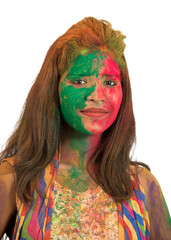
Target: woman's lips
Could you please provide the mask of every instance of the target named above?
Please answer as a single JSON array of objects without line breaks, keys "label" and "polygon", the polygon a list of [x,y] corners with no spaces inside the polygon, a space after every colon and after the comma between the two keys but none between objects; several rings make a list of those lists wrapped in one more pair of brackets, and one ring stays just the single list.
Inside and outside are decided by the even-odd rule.
[{"label": "woman's lips", "polygon": [[80,111],[80,112],[85,115],[91,117],[95,118],[99,118],[104,117],[107,113],[108,115],[108,111],[106,109],[100,108],[88,108],[86,109]]}]

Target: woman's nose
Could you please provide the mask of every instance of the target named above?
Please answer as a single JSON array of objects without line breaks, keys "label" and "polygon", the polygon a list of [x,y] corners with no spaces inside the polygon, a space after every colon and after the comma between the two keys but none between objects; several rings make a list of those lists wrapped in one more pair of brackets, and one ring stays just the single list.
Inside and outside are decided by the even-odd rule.
[{"label": "woman's nose", "polygon": [[104,102],[105,98],[104,94],[104,90],[100,84],[96,84],[94,91],[87,97],[87,101],[100,102]]}]

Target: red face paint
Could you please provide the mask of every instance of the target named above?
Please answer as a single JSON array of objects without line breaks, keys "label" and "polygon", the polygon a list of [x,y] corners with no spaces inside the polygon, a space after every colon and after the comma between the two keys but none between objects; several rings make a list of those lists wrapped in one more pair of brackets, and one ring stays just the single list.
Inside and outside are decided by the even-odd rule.
[{"label": "red face paint", "polygon": [[88,96],[86,102],[85,101],[86,107],[78,114],[82,117],[82,121],[85,129],[94,134],[98,134],[103,132],[109,127],[110,127],[115,120],[117,116],[121,103],[122,99],[122,95],[121,78],[119,69],[117,65],[109,55],[103,54],[103,60],[101,61],[101,65],[98,70],[98,74],[95,75],[89,79],[87,77],[87,82],[91,82],[92,85],[96,85],[94,90],[90,96]]}]

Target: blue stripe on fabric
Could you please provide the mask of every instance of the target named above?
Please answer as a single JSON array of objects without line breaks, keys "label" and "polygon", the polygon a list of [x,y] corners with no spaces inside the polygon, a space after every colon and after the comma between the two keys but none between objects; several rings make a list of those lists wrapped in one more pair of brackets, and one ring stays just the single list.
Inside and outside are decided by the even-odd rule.
[{"label": "blue stripe on fabric", "polygon": [[141,190],[140,192],[136,190],[134,191],[136,196],[136,197],[142,201],[143,201],[146,211],[147,211],[147,208],[145,200],[145,195]]},{"label": "blue stripe on fabric", "polygon": [[139,191],[135,190],[134,190],[136,197],[137,197],[142,200],[144,201],[145,200],[145,196],[143,192],[140,190]]},{"label": "blue stripe on fabric", "polygon": [[45,177],[45,169],[44,169],[41,175],[40,180],[40,187],[41,193],[45,193],[46,187],[46,183],[44,179]]},{"label": "blue stripe on fabric", "polygon": [[46,211],[45,200],[42,196],[41,199],[40,197],[41,201],[39,209],[38,220],[41,231],[43,228],[43,227],[45,216]]},{"label": "blue stripe on fabric", "polygon": [[[48,208],[48,215],[52,221],[52,208]],[[47,225],[46,223],[45,231],[49,230],[51,227],[51,220]],[[48,206],[49,204],[50,199],[48,202]]]},{"label": "blue stripe on fabric", "polygon": [[122,214],[120,210],[118,210],[118,216],[119,214],[122,218]]},{"label": "blue stripe on fabric", "polygon": [[57,161],[54,157],[52,161],[54,165],[54,168],[58,169],[59,165],[59,161]]},{"label": "blue stripe on fabric", "polygon": [[[18,238],[20,239],[18,240],[30,240],[25,238],[24,239],[22,236]],[[30,238],[31,240],[33,239],[31,238]]]},{"label": "blue stripe on fabric", "polygon": [[138,214],[133,210],[135,217],[135,218],[138,222],[139,223],[143,226],[144,225],[143,222],[142,216]]},{"label": "blue stripe on fabric", "polygon": [[129,240],[128,234],[126,228],[124,227],[125,236],[125,240]]},{"label": "blue stripe on fabric", "polygon": [[150,231],[149,233],[148,229],[146,229],[146,234],[145,238],[148,239],[150,239]]}]

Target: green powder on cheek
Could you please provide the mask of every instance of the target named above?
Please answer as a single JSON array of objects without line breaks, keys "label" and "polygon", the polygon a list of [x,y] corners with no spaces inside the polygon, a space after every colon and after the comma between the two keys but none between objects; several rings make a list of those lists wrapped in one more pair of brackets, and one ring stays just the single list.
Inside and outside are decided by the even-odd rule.
[{"label": "green powder on cheek", "polygon": [[82,109],[84,109],[86,105],[85,104],[87,98],[95,89],[95,85],[89,88],[75,88],[75,87],[71,85],[66,85],[63,81],[60,86],[61,109],[65,121],[70,125],[70,126],[79,131],[86,134],[91,134],[89,131],[84,128],[82,121],[81,116],[78,115],[77,110]]}]

